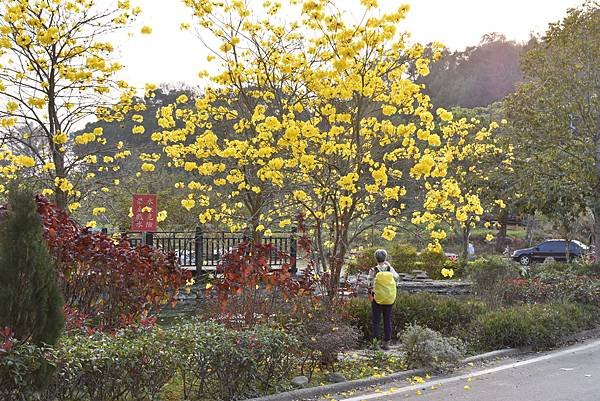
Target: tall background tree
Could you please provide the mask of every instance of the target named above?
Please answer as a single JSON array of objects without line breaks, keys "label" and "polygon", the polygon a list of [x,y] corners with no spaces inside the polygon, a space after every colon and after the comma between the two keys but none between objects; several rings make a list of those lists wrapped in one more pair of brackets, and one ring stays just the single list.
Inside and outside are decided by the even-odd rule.
[{"label": "tall background tree", "polygon": [[[398,225],[409,218],[403,202],[412,183],[426,192],[447,175],[459,151],[458,141],[453,140],[464,129],[477,129],[465,120],[455,120],[449,111],[435,108],[415,80],[428,74],[431,61],[441,56],[441,45],[435,45],[430,59],[421,44],[410,45],[397,27],[408,13],[408,6],[401,6],[394,12],[377,16],[374,1],[363,1],[364,16],[357,22],[325,0],[300,2],[291,1],[289,7],[297,7],[300,18],[290,24],[276,18],[283,6],[276,2],[264,2],[264,15],[236,0],[208,6],[204,1],[188,1],[203,34],[212,35],[220,47],[212,50],[220,69],[203,93],[190,108],[191,99],[184,95],[158,113],[158,123],[162,130],[151,134],[174,164],[192,175],[181,205],[197,213],[200,221],[226,221],[233,231],[244,226],[267,235],[271,228],[287,226],[297,213],[303,214],[314,235],[318,262],[330,273],[329,294],[335,298],[343,263],[357,234],[377,223],[381,226],[383,239],[393,240]],[[445,196],[447,206],[456,201],[460,191],[449,191],[446,185],[436,189]],[[432,237],[432,247],[439,249],[437,238]],[[478,201],[474,194],[471,205],[477,209]],[[431,219],[426,225],[433,229],[437,222]]]},{"label": "tall background tree", "polygon": [[464,50],[451,52],[446,50],[442,59],[431,64],[431,74],[418,80],[426,85],[425,92],[431,96],[434,104],[447,108],[459,106],[465,108],[485,107],[502,99],[516,89],[516,84],[522,80],[522,74],[520,70],[520,56],[536,41],[532,39],[527,45],[508,40],[504,35],[496,33],[490,33],[483,36],[478,45],[469,47]]},{"label": "tall background tree", "polygon": [[[101,129],[78,136],[72,135],[80,123],[95,116],[104,119],[121,119],[131,104],[131,91],[125,82],[117,81],[115,75],[123,66],[111,59],[115,48],[108,40],[110,35],[126,26],[140,10],[131,6],[129,0],[102,2],[94,0],[5,0],[0,7],[0,141],[14,153],[28,157],[27,166],[31,168],[32,183],[49,195],[53,193],[58,206],[74,211],[78,208],[80,200],[86,196],[86,184],[96,176],[82,173],[81,168],[95,159],[77,152],[76,147],[92,143],[105,144]],[[110,150],[112,159],[100,160],[100,164],[112,164],[97,170],[111,169],[115,156],[124,154],[122,149],[114,148]],[[116,109],[108,106],[114,103],[117,89],[122,96]]]},{"label": "tall background tree", "polygon": [[588,209],[594,217],[594,234],[596,247],[600,246],[600,5],[593,0],[578,8],[569,10],[567,15],[562,21],[551,24],[544,37],[523,58],[522,66],[525,80],[516,93],[506,98],[505,107],[508,118],[513,127],[515,147],[518,151],[516,170],[529,180],[522,193],[529,196],[528,205],[550,215],[560,216],[563,221],[568,215],[571,220]]}]

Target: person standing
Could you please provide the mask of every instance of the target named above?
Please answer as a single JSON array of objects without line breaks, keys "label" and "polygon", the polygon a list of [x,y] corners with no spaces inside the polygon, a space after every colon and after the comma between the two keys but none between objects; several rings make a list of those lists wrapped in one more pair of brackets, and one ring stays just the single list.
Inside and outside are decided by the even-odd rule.
[{"label": "person standing", "polygon": [[392,308],[396,298],[397,286],[399,275],[390,264],[387,260],[387,251],[380,249],[375,252],[375,257],[377,264],[374,268],[370,269],[368,274],[369,296],[372,306],[372,320],[373,336],[374,340],[378,341],[380,337],[380,329],[381,317],[383,314],[384,335],[381,349],[385,350],[389,350],[389,343],[391,339],[392,331],[392,322],[391,320]]},{"label": "person standing", "polygon": [[468,245],[467,249],[468,259],[470,259],[470,260],[475,258],[475,249],[473,244],[469,242]]}]

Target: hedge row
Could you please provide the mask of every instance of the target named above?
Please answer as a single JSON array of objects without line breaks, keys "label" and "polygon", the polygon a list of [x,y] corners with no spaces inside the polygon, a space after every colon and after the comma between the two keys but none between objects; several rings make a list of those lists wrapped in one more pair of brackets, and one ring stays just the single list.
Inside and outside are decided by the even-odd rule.
[{"label": "hedge row", "polygon": [[[461,332],[479,315],[488,310],[484,303],[476,300],[454,298],[425,293],[410,294],[399,293],[392,310],[393,335],[398,334],[406,325],[415,323],[419,325],[428,327],[445,335],[456,336],[461,336]],[[364,339],[372,338],[371,315],[371,304],[365,298],[357,298],[347,302],[346,313],[349,323],[357,327],[362,334]]]},{"label": "hedge row", "polygon": [[477,317],[471,325],[471,342],[477,349],[490,350],[512,347],[531,347],[537,350],[549,348],[556,346],[567,336],[571,335],[583,330],[592,328],[598,321],[598,308],[594,306],[569,303],[551,303],[543,304],[522,305],[504,308],[488,312]]},{"label": "hedge row", "polygon": [[[568,303],[556,303],[512,306],[492,310],[480,301],[453,298],[420,293],[422,294],[400,294],[392,309],[393,331],[394,335],[399,334],[409,323],[431,328],[448,336],[455,336],[470,344],[474,350],[485,351],[509,347],[519,347],[530,346],[536,349],[542,349],[554,346],[564,337],[592,327],[599,322],[599,310],[596,306]],[[355,299],[348,303],[346,312],[351,324],[355,325],[367,340],[372,337],[371,322],[371,304],[365,299]]]},{"label": "hedge row", "polygon": [[[202,400],[229,400],[249,398],[278,390],[297,367],[299,343],[285,331],[266,327],[259,327],[245,331],[236,331],[217,324],[203,323],[184,323],[165,330],[160,329],[128,331],[116,335],[102,334],[70,336],[63,339],[53,352],[42,352],[31,345],[15,342],[10,350],[0,357],[0,400],[15,400],[36,399],[70,401],[111,401],[171,399]],[[40,386],[38,379],[42,369],[53,368],[53,373],[46,376],[46,384],[42,393],[36,394],[31,390]]]}]

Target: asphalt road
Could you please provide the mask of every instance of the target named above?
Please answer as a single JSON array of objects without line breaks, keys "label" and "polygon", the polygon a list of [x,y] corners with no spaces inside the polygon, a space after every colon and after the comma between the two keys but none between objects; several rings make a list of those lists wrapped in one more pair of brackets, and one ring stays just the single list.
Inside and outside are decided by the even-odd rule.
[{"label": "asphalt road", "polygon": [[410,385],[406,383],[396,383],[350,396],[338,396],[334,398],[339,401],[387,401],[408,400],[431,401],[600,401],[600,340],[596,339],[567,348],[548,353],[531,355],[521,360],[512,359],[483,367],[468,367],[448,377],[432,378],[422,385]]}]

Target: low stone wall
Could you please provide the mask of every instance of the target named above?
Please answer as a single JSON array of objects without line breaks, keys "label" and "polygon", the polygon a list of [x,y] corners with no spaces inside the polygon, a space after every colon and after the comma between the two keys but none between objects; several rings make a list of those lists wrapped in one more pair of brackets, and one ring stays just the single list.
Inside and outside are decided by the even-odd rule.
[{"label": "low stone wall", "polygon": [[428,280],[410,281],[400,281],[398,285],[398,291],[411,293],[422,292],[427,292],[441,295],[458,296],[466,296],[472,294],[472,283],[466,281],[444,280],[434,280],[426,279]]},{"label": "low stone wall", "polygon": [[[456,296],[469,296],[472,292],[472,283],[468,281],[456,280],[434,280],[430,279],[425,275],[419,272],[415,274],[401,274],[398,286],[398,291],[411,293],[424,292],[432,293],[441,295]],[[361,275],[348,277],[346,284],[350,287],[354,289],[359,296],[367,296],[367,275]]]}]

